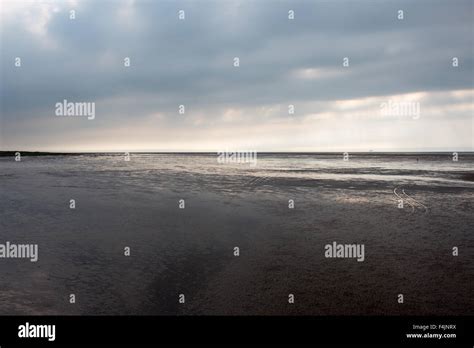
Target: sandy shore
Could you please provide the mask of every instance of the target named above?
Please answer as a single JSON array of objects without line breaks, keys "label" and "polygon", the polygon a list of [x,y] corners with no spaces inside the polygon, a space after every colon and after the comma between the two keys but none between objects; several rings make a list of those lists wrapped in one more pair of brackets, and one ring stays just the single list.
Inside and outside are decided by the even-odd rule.
[{"label": "sandy shore", "polygon": [[[394,181],[305,179],[281,176],[203,174],[182,169],[164,173],[145,170],[116,175],[110,163],[83,171],[51,169],[62,159],[58,158],[47,164],[29,165],[29,170],[18,171],[7,165],[0,176],[2,187],[0,195],[2,241],[39,243],[39,260],[35,264],[25,260],[4,259],[0,261],[0,314],[195,314],[276,315],[280,314],[323,315],[472,314],[474,310],[473,286],[474,266],[470,255],[474,255],[473,187],[458,185],[441,186],[404,180]],[[364,243],[366,260],[324,258],[324,246],[335,241],[342,243]],[[397,194],[408,194],[404,209],[397,209]],[[76,200],[76,210],[68,209],[71,196]],[[178,209],[178,199],[185,199],[186,209]],[[452,246],[459,246],[459,256],[452,257]],[[76,294],[76,304],[69,304],[69,293]],[[178,296],[185,293],[186,304],[178,304]],[[131,257],[124,256],[124,246],[131,247]],[[295,294],[295,304],[288,304],[288,294]],[[295,200],[295,209],[288,209],[288,199]],[[397,294],[404,294],[404,304],[397,303]],[[235,246],[240,248],[240,257],[233,256]]]}]

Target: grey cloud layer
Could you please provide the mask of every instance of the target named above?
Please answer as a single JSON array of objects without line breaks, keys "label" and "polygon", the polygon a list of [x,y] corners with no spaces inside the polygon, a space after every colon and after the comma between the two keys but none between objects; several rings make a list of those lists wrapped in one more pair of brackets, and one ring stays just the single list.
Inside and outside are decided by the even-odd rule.
[{"label": "grey cloud layer", "polygon": [[[21,18],[2,18],[1,68],[2,76],[2,128],[8,129],[25,122],[50,118],[54,104],[61,99],[95,101],[103,117],[98,119],[94,127],[114,127],[115,123],[137,123],[154,113],[169,115],[168,123],[185,128],[187,123],[174,117],[179,104],[187,105],[188,109],[206,113],[210,121],[226,108],[255,108],[261,105],[299,104],[428,91],[464,90],[473,88],[473,48],[472,1],[281,1],[155,1],[80,1],[77,7],[56,3],[60,11],[51,13],[42,35],[32,33]],[[332,72],[317,78],[304,79],[297,73],[305,68]],[[40,14],[42,4],[34,3],[28,7],[29,12]],[[13,58],[22,56],[23,66],[20,70],[13,67]],[[454,72],[450,65],[453,56],[459,57],[460,65]],[[342,57],[350,57],[350,68],[342,71]],[[51,129],[38,124],[37,131],[47,137]],[[71,22],[68,17],[69,8],[76,8],[77,19]],[[236,55],[241,58],[241,68],[232,68],[232,60]],[[186,21],[177,21],[178,9],[186,10]],[[123,57],[130,57],[133,65],[126,70],[123,66]],[[401,22],[395,17],[398,9],[405,10],[405,19]],[[287,9],[295,10],[296,19],[288,22]],[[67,132],[59,122],[57,128]],[[83,132],[91,125],[83,125]]]}]

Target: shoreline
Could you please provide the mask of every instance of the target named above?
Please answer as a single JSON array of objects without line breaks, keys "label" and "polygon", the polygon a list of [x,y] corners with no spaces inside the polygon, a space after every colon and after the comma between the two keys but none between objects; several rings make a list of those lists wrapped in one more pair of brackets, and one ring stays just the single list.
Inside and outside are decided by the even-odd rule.
[{"label": "shoreline", "polygon": [[[113,151],[115,152],[105,151],[79,152],[63,152],[33,151],[9,150],[7,151],[0,151],[0,157],[14,156],[18,152],[23,156],[70,156],[93,155],[123,155],[123,153],[144,155],[147,154],[174,155],[215,155],[220,151],[209,152],[211,151],[197,151],[193,152],[179,151],[170,151],[166,152],[160,151]],[[450,151],[427,151],[423,152],[403,151],[398,151],[388,152],[384,151],[378,152],[373,151],[369,152],[363,151],[347,151],[352,156],[372,156],[370,155],[379,156],[383,155],[390,156],[422,156],[445,155],[450,155],[453,153],[468,155],[474,155],[474,151],[467,151],[454,150]],[[335,155],[339,156],[345,151],[312,152],[287,152],[275,151],[276,152],[267,151],[257,152],[258,156],[267,156],[290,155],[296,156],[301,155],[319,155],[323,156],[328,155]]]}]

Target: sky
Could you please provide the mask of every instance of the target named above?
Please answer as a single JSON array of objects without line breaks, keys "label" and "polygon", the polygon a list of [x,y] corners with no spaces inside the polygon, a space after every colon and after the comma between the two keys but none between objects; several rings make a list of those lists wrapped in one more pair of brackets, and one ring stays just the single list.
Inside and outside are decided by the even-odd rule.
[{"label": "sky", "polygon": [[[389,0],[308,1],[236,0],[152,1],[148,0],[42,1],[1,0],[0,5],[0,93],[0,150],[59,151],[390,151],[474,151],[474,20],[474,0],[427,0],[411,1]],[[57,116],[57,104],[65,101],[72,103],[94,103],[95,117]],[[131,66],[123,64],[128,56]]]}]

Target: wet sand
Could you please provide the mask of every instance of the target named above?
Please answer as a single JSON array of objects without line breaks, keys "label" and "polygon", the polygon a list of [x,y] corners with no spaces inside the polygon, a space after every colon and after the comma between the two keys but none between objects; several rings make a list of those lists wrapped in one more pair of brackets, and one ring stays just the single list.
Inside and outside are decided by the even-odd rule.
[{"label": "wet sand", "polygon": [[[440,185],[418,180],[343,180],[309,177],[248,173],[241,175],[194,171],[187,166],[159,171],[148,168],[126,172],[121,170],[121,165],[104,158],[101,167],[85,158],[79,167],[61,165],[64,158],[60,156],[40,163],[41,159],[30,159],[23,169],[1,162],[1,241],[39,243],[39,262],[15,259],[0,260],[0,315],[33,314],[282,315],[431,315],[473,315],[474,243],[474,186],[459,184]],[[334,242],[365,244],[365,260],[324,258],[324,245]],[[399,210],[396,193],[405,197],[405,207]],[[186,209],[178,209],[178,199],[185,199]],[[68,304],[70,292],[76,295],[76,304]],[[452,246],[459,246],[459,256],[452,257]],[[76,210],[69,209],[70,198],[76,199]],[[186,296],[186,304],[177,303],[181,292]],[[131,246],[131,256],[125,257],[122,249]],[[295,304],[288,304],[289,293],[295,294]],[[288,209],[288,199],[295,200],[295,209]],[[398,304],[396,296],[401,293],[406,303]],[[240,257],[233,256],[235,246],[240,247]]]}]

